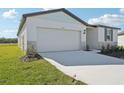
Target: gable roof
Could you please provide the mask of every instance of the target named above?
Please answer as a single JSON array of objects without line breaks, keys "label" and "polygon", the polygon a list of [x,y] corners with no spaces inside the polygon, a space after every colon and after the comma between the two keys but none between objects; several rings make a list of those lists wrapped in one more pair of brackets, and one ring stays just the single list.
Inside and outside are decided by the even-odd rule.
[{"label": "gable roof", "polygon": [[124,35],[124,31],[121,32],[120,33],[119,31],[118,36],[123,35]]},{"label": "gable roof", "polygon": [[112,27],[100,25],[93,25],[89,24],[81,19],[75,15],[73,14],[69,11],[64,8],[59,8],[61,9],[57,9],[45,11],[37,12],[25,14],[22,15],[22,17],[19,27],[17,35],[18,36],[25,22],[27,17],[35,16],[40,15],[52,13],[59,12],[61,11],[65,13],[78,21],[83,24],[87,26],[95,27],[99,27],[99,26],[103,27],[107,27],[116,29],[120,29],[121,28]]},{"label": "gable roof", "polygon": [[87,23],[76,16],[67,10],[63,8],[59,9],[57,9],[45,11],[37,12],[25,14],[22,15],[22,17],[19,27],[17,35],[18,35],[22,28],[25,22],[27,17],[35,16],[40,15],[52,13],[59,12],[61,11],[67,14],[78,21],[86,25],[88,25],[88,23]]},{"label": "gable roof", "polygon": [[115,29],[119,29],[120,31],[121,28],[114,27],[112,26],[101,25],[97,25],[95,26],[102,27],[103,27]]},{"label": "gable roof", "polygon": [[34,16],[44,14],[52,13],[56,12],[60,12],[61,11],[65,13],[73,18],[86,25],[88,25],[88,23],[82,20],[78,17],[73,14],[67,10],[63,8],[58,9],[50,10],[38,12],[26,14],[23,14],[24,19],[25,18],[27,17]]}]

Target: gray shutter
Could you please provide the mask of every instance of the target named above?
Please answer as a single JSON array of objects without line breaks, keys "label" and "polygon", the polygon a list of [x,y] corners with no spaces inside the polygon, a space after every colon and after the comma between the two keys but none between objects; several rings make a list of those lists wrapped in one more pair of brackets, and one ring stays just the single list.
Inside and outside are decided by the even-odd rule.
[{"label": "gray shutter", "polygon": [[113,41],[113,28],[111,31],[111,41]]},{"label": "gray shutter", "polygon": [[107,41],[107,28],[105,28],[104,31],[104,40]]}]

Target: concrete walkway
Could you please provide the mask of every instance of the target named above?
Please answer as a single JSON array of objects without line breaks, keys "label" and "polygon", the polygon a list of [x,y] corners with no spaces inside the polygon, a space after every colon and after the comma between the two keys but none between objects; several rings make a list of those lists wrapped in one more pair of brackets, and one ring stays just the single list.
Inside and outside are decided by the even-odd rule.
[{"label": "concrete walkway", "polygon": [[68,52],[63,52],[45,53],[41,53],[42,56],[48,61],[52,64],[56,66],[57,68],[63,72],[68,75],[84,82],[88,84],[124,84],[124,60],[123,60],[116,58],[103,55],[93,53],[82,51],[72,51]]}]

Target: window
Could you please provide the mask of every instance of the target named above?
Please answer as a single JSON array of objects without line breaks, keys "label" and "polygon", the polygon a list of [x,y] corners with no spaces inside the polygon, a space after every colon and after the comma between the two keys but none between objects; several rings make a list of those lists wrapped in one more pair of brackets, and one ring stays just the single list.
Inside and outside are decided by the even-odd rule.
[{"label": "window", "polygon": [[86,34],[86,30],[85,31],[84,29],[83,34]]},{"label": "window", "polygon": [[110,29],[105,28],[105,41],[113,41],[113,31],[114,30]]}]

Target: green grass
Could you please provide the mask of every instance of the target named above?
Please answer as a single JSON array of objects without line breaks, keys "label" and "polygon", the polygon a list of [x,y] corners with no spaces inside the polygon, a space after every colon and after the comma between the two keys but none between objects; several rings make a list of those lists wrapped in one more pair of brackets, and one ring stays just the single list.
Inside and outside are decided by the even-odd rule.
[{"label": "green grass", "polygon": [[72,82],[73,80],[72,78],[64,74],[57,69],[52,65],[46,61],[42,59],[42,60],[30,62],[21,62],[19,58],[24,55],[24,51],[23,53],[16,45],[0,45],[0,84],[3,85],[20,85],[41,85],[45,84],[46,86],[47,84],[54,85],[52,84],[57,85],[57,84],[62,85],[81,84],[85,84],[85,83],[78,81]]}]

